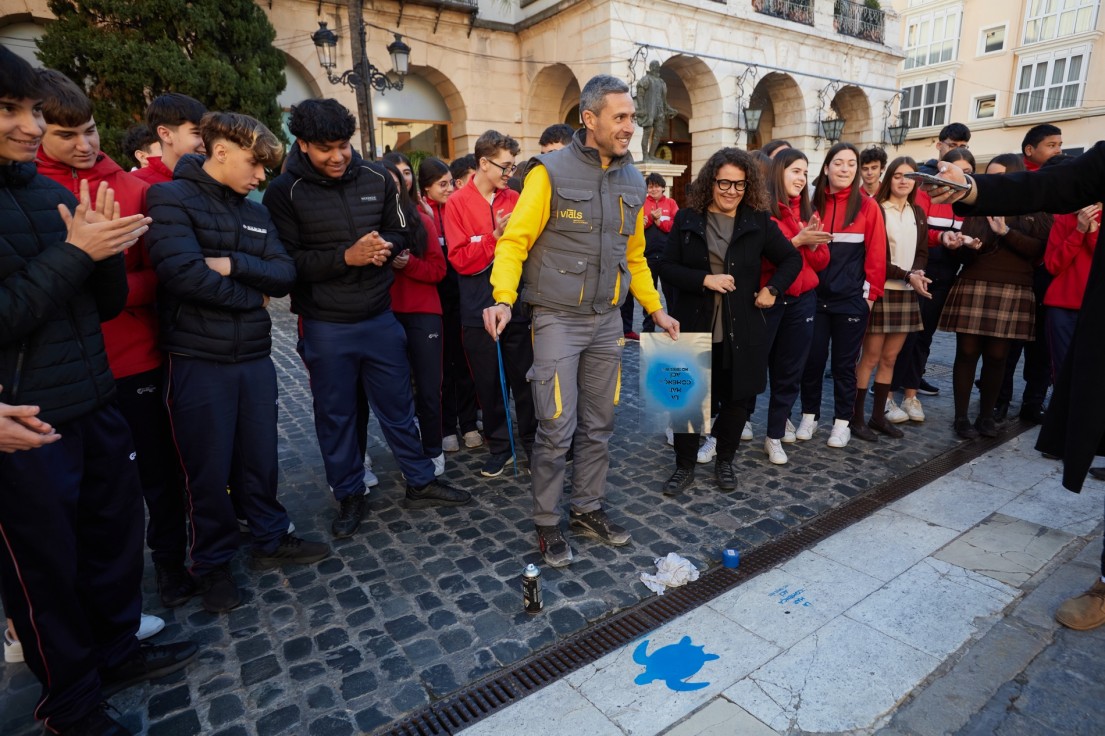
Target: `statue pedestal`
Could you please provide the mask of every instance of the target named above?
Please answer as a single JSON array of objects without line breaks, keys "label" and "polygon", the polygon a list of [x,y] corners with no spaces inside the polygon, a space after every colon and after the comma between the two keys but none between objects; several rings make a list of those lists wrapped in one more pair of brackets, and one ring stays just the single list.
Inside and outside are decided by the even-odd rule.
[{"label": "statue pedestal", "polygon": [[645,176],[651,173],[657,173],[664,177],[667,185],[666,189],[669,197],[674,185],[675,178],[682,175],[687,168],[685,165],[668,163],[662,160],[659,161],[651,160],[645,162],[635,163],[636,168]]}]

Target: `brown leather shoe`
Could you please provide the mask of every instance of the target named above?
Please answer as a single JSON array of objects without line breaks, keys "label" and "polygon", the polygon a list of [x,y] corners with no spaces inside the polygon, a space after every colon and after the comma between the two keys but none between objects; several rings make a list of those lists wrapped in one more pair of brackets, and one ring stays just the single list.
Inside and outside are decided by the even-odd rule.
[{"label": "brown leather shoe", "polygon": [[1105,583],[1098,579],[1088,591],[1064,601],[1056,611],[1055,617],[1058,622],[1069,628],[1080,631],[1093,629],[1105,623]]}]

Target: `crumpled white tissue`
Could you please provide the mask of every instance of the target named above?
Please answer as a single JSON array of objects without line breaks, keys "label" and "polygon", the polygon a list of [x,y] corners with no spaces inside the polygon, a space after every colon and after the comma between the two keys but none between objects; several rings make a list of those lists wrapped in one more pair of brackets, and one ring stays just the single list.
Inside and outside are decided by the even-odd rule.
[{"label": "crumpled white tissue", "polygon": [[667,587],[678,587],[699,578],[699,571],[690,561],[673,552],[664,557],[655,559],[657,574],[640,573],[641,582],[652,591],[660,595],[664,594]]}]

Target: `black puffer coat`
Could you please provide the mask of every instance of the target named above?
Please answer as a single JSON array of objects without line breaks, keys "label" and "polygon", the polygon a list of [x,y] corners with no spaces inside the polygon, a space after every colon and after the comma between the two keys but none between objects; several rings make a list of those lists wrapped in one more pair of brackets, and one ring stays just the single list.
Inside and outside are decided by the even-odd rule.
[{"label": "black puffer coat", "polygon": [[65,242],[67,231],[56,207],[60,202],[75,208],[75,197],[58,184],[38,175],[33,164],[0,165],[0,383],[3,387],[0,402],[41,406],[41,419],[56,425],[83,416],[113,400],[115,387],[104,348],[100,323],[116,316],[124,306],[128,292],[123,255],[95,262],[79,249]]},{"label": "black puffer coat", "polygon": [[394,278],[390,260],[382,265],[348,266],[343,255],[359,238],[373,231],[392,244],[392,258],[409,246],[405,233],[408,223],[399,203],[398,190],[388,172],[380,165],[365,161],[354,151],[351,163],[340,178],[330,178],[317,172],[307,156],[294,146],[288,160],[287,170],[273,181],[265,193],[264,202],[271,212],[283,242],[297,264],[298,280],[292,291],[291,310],[304,317],[339,323],[359,322],[389,310],[391,306],[389,290]]},{"label": "black puffer coat", "polygon": [[[735,216],[734,230],[726,255],[726,272],[734,277],[735,291],[725,294],[722,303],[723,338],[722,349],[726,351],[725,365],[732,368],[732,396],[739,398],[755,396],[765,389],[769,347],[766,323],[762,311],[753,304],[759,290],[761,259],[766,258],[778,267],[768,283],[782,294],[793,282],[802,268],[802,257],[767,213],[740,206]],[[711,274],[705,216],[697,211],[685,207],[677,212],[659,269],[660,278],[672,287],[674,294],[669,310],[670,315],[678,320],[682,332],[712,332],[715,298],[716,293],[703,285],[704,278]]]},{"label": "black puffer coat", "polygon": [[[147,195],[148,214],[154,221],[146,238],[159,283],[158,307],[161,319],[161,345],[165,351],[220,363],[232,363],[268,357],[271,347],[271,320],[263,304],[264,296],[286,296],[295,280],[295,265],[281,243],[267,210],[211,178],[202,168],[204,159],[195,154],[183,157],[175,168],[173,182],[151,187]],[[206,257],[230,257],[232,264],[230,277],[223,277],[205,264]]]}]

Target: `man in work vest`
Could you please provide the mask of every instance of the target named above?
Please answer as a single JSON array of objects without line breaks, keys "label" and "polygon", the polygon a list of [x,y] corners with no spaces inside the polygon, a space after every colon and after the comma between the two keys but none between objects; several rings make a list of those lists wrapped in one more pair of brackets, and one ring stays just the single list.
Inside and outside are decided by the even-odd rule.
[{"label": "man in work vest", "polygon": [[621,357],[624,344],[620,308],[630,290],[659,327],[677,340],[680,324],[664,312],[644,257],[643,207],[646,191],[643,176],[633,167],[629,147],[634,130],[634,103],[625,82],[602,74],[587,82],[581,94],[580,107],[583,125],[568,146],[535,159],[507,229],[498,241],[491,279],[496,304],[484,310],[484,325],[495,339],[509,323],[520,275],[523,281],[522,300],[532,307],[534,363],[528,375],[539,424],[531,461],[535,522],[541,552],[549,566],[565,566],[573,554],[560,529],[559,505],[563,491],[567,452],[575,436],[571,528],[581,534],[618,547],[630,543],[628,531],[608,519],[602,505],[609,462],[608,448],[620,386]]}]

